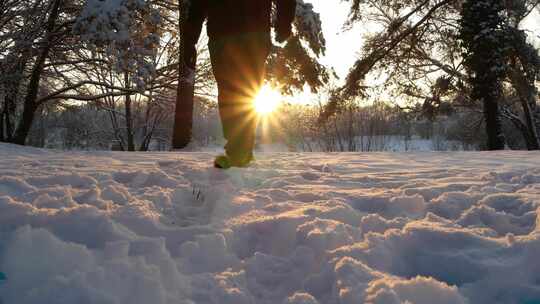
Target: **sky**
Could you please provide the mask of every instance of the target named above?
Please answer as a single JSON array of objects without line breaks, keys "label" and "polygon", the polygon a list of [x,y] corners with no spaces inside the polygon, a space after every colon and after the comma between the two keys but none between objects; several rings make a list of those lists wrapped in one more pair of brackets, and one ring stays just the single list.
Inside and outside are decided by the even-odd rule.
[{"label": "sky", "polygon": [[[315,11],[319,13],[322,21],[324,34],[327,41],[327,50],[325,55],[320,61],[325,65],[334,68],[341,81],[346,77],[347,73],[359,56],[359,52],[362,44],[362,36],[367,30],[359,26],[347,31],[343,30],[344,23],[347,19],[350,6],[350,2],[323,0],[305,0],[306,3],[312,3]],[[523,27],[531,32],[530,37],[534,38],[534,43],[540,48],[540,14],[536,12],[523,22]],[[293,97],[293,101],[303,103],[312,103],[315,96],[307,90],[303,93]]]},{"label": "sky", "polygon": [[[317,0],[307,0],[314,5],[314,10],[320,14],[323,24],[324,33],[327,40],[327,53],[322,62],[333,67],[340,77],[344,77],[358,56],[358,52],[362,44],[358,42],[362,35],[363,30],[357,27],[350,31],[343,31],[343,24],[348,15],[350,3],[345,3],[341,1]],[[535,44],[540,47],[540,15],[535,11],[523,24],[524,28],[531,31],[531,37],[535,37]]]},{"label": "sky", "polygon": [[[344,31],[343,26],[347,18],[349,10],[349,4],[341,1],[317,0],[305,0],[306,3],[312,3],[315,11],[319,13],[321,18],[324,34],[327,44],[327,49],[325,55],[321,60],[321,63],[334,69],[337,75],[343,80],[346,76],[348,71],[359,56],[358,52],[361,46],[359,42],[362,33],[360,28],[356,28],[352,30]],[[289,102],[304,104],[312,104],[317,97],[306,87],[303,92],[291,97],[284,97]]]},{"label": "sky", "polygon": [[326,56],[321,60],[324,64],[332,66],[340,77],[346,76],[347,72],[354,62],[357,57],[361,45],[358,42],[361,37],[361,28],[356,28],[350,31],[344,31],[343,26],[349,11],[349,4],[340,1],[318,0],[305,1],[310,2],[314,5],[314,10],[320,14],[324,32],[327,43],[327,51]]}]

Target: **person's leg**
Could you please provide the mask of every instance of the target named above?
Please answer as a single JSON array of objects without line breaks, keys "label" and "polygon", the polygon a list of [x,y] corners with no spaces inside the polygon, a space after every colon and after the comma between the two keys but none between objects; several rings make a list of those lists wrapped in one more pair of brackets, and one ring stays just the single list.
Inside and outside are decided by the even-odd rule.
[{"label": "person's leg", "polygon": [[212,65],[218,85],[219,94],[218,98],[220,115],[223,126],[223,132],[227,142],[225,150],[233,165],[238,166],[247,165],[252,158],[252,151],[254,147],[257,118],[253,105],[253,100],[258,92],[264,80],[265,64],[269,50],[269,44],[263,35],[255,35],[251,34],[222,41],[210,43]]}]

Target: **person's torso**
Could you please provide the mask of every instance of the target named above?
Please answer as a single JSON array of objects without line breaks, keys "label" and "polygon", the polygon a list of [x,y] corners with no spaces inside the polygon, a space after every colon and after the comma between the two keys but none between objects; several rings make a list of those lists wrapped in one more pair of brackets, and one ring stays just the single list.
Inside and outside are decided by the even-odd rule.
[{"label": "person's torso", "polygon": [[236,35],[246,33],[270,33],[271,23],[271,8],[272,0],[205,0],[208,4],[208,34],[210,38],[218,39],[225,36]]}]

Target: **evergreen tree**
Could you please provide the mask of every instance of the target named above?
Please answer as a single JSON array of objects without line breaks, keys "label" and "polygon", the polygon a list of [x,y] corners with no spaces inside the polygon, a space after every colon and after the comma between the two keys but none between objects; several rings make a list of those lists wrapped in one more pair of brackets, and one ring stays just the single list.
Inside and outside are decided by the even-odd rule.
[{"label": "evergreen tree", "polygon": [[[351,69],[345,85],[329,103],[324,112],[325,116],[331,115],[345,105],[347,99],[360,96],[374,98],[378,96],[382,90],[403,106],[417,115],[432,119],[439,115],[445,115],[458,111],[483,110],[483,99],[471,99],[474,74],[464,62],[469,53],[463,54],[460,20],[464,1],[452,0],[391,0],[382,2],[377,0],[348,0],[351,4],[351,9],[348,26],[367,24],[378,29],[365,35],[360,51],[360,57]],[[503,101],[499,105],[501,118],[516,128],[524,138],[524,142],[529,150],[539,149],[540,144],[535,134],[540,134],[540,109],[536,106],[537,92],[535,85],[540,69],[538,51],[528,41],[531,34],[521,28],[522,21],[540,6],[539,0],[520,0],[518,1],[501,1],[504,6],[499,6],[500,27],[496,31],[500,43],[496,46],[505,46],[500,50],[505,72],[502,78],[504,82]],[[479,23],[479,20],[473,19],[473,24]]]},{"label": "evergreen tree", "polygon": [[462,45],[466,51],[464,55],[465,65],[468,70],[472,89],[470,98],[483,102],[486,129],[488,137],[487,147],[491,150],[500,150],[505,148],[505,138],[503,132],[499,104],[503,93],[502,88],[502,80],[506,74],[505,52],[505,35],[504,0],[468,0],[463,3],[460,23],[461,28],[460,35]]}]

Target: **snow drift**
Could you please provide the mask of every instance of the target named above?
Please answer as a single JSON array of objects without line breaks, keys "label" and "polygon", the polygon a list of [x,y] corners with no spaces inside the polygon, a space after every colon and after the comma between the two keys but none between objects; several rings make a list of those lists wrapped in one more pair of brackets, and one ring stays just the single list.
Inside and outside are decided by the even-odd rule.
[{"label": "snow drift", "polygon": [[0,271],[8,277],[0,286],[0,303],[221,303],[351,304],[438,303],[540,303],[540,208],[540,154],[527,152],[368,154],[304,154],[278,153],[257,155],[258,161],[250,168],[223,172],[210,168],[212,155],[201,153],[159,153],[63,152],[34,149],[0,144]]}]

